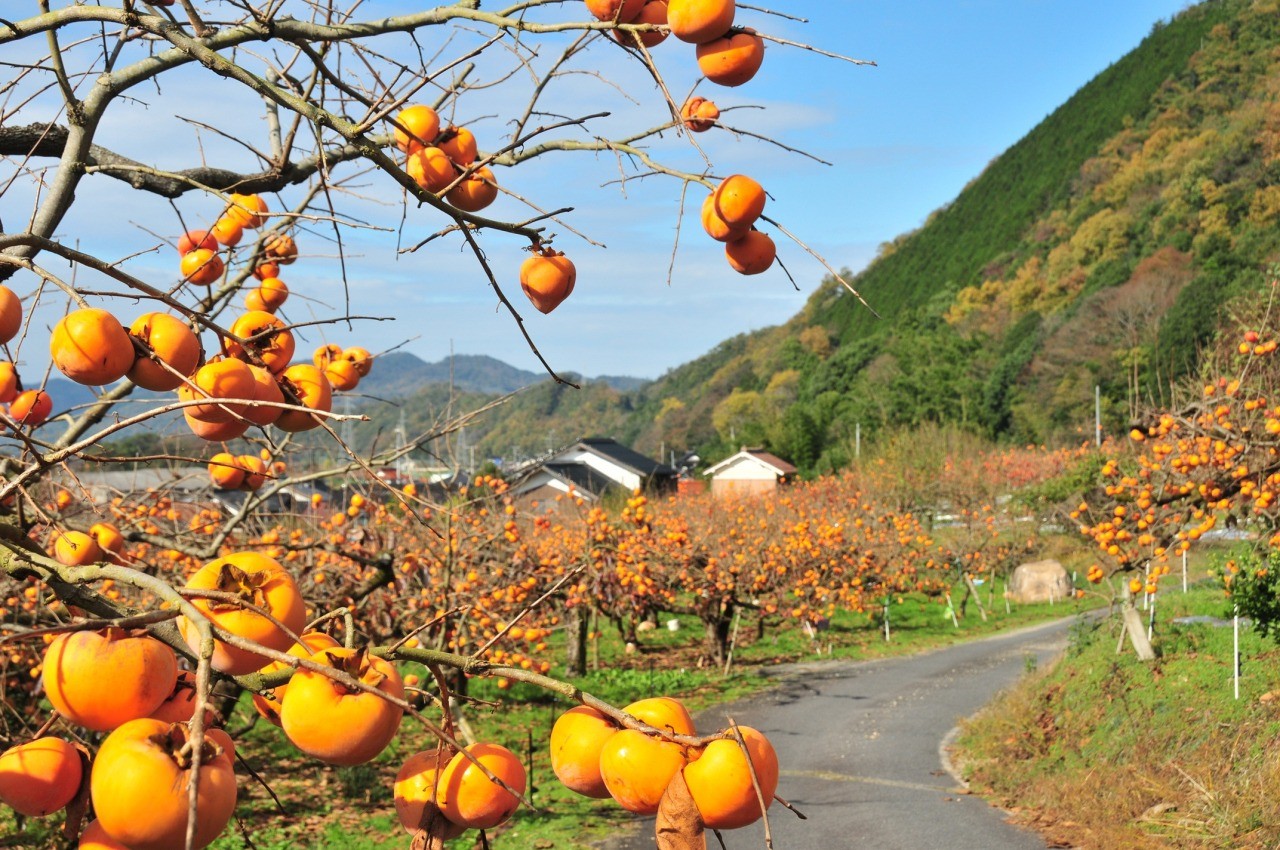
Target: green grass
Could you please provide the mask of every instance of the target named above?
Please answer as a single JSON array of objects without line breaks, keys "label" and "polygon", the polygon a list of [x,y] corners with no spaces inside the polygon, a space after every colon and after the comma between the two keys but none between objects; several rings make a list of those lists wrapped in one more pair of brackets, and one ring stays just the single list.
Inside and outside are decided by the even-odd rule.
[{"label": "green grass", "polygon": [[1161,594],[1156,614],[1157,661],[1143,664],[1126,644],[1117,655],[1118,630],[1114,619],[1076,627],[1067,655],[1055,668],[1028,679],[967,724],[960,740],[963,764],[975,788],[1020,812],[1023,820],[1044,829],[1051,839],[1082,848],[1223,848],[1274,847],[1280,840],[1280,805],[1275,802],[1274,786],[1280,775],[1276,746],[1280,741],[1280,719],[1271,696],[1280,691],[1280,649],[1245,626],[1241,631],[1242,670],[1239,699],[1235,699],[1232,676],[1233,628],[1209,623],[1176,624],[1176,618],[1195,615],[1229,619],[1228,603],[1219,587],[1205,580],[1184,595],[1174,587]]}]

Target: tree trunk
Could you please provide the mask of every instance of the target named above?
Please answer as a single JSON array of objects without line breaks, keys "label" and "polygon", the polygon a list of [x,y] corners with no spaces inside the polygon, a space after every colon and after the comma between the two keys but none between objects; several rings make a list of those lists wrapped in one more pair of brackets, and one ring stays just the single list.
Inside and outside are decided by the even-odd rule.
[{"label": "tree trunk", "polygon": [[583,676],[587,673],[588,624],[588,616],[581,606],[576,605],[569,608],[566,617],[566,624],[565,659],[567,674],[571,676]]},{"label": "tree trunk", "polygon": [[730,638],[732,615],[734,608],[733,602],[725,602],[707,611],[703,618],[705,633],[705,640],[707,651],[718,666],[724,665],[727,657]]}]

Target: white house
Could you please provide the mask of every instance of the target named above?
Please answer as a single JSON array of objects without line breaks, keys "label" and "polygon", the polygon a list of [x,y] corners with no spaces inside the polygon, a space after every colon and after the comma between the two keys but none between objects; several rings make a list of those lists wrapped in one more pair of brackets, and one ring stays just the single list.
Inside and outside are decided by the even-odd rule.
[{"label": "white house", "polygon": [[771,492],[781,484],[785,484],[797,471],[796,467],[770,453],[756,449],[745,449],[704,471],[703,475],[711,478],[711,494],[716,497],[730,497],[756,495]]},{"label": "white house", "polygon": [[677,470],[629,449],[611,438],[592,437],[586,438],[556,452],[551,456],[531,466],[513,488],[514,495],[542,498],[573,492],[588,501],[596,501],[610,486],[630,492],[638,489],[664,492],[676,488]]}]

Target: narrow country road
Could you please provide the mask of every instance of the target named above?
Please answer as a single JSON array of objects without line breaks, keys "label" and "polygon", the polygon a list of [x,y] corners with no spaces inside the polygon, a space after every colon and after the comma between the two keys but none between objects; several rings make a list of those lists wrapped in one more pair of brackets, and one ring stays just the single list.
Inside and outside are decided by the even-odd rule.
[{"label": "narrow country road", "polygon": [[[957,793],[957,784],[942,767],[941,744],[960,719],[975,712],[1024,673],[1031,657],[1042,666],[1064,647],[1073,617],[1069,619],[910,657],[867,662],[791,665],[768,671],[780,681],[776,690],[698,718],[700,730],[724,724],[725,715],[766,732],[776,747],[783,770],[777,792],[809,817],[801,821],[776,803],[769,812],[775,850],[866,848],[870,850],[1044,850],[1046,843],[1035,834],[1008,824],[1000,811],[979,798]],[[652,850],[655,844],[650,817],[636,834],[611,839],[604,850]],[[757,850],[765,846],[761,825],[724,833],[727,850]],[[708,847],[717,847],[714,836],[708,835]]]}]

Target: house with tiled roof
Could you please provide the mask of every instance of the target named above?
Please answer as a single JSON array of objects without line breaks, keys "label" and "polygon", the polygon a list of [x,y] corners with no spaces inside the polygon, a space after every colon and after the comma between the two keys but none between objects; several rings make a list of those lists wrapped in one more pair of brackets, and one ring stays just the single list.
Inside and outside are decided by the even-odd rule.
[{"label": "house with tiled roof", "polygon": [[797,468],[788,462],[762,449],[745,449],[705,470],[703,475],[711,480],[711,494],[716,497],[732,497],[758,495],[771,492],[790,481],[797,472]]},{"label": "house with tiled roof", "polygon": [[678,476],[677,470],[606,437],[590,437],[578,441],[527,467],[515,481],[512,490],[515,496],[546,501],[572,493],[588,502],[598,501],[610,488],[628,493],[637,490],[655,493],[673,492],[676,487]]}]

